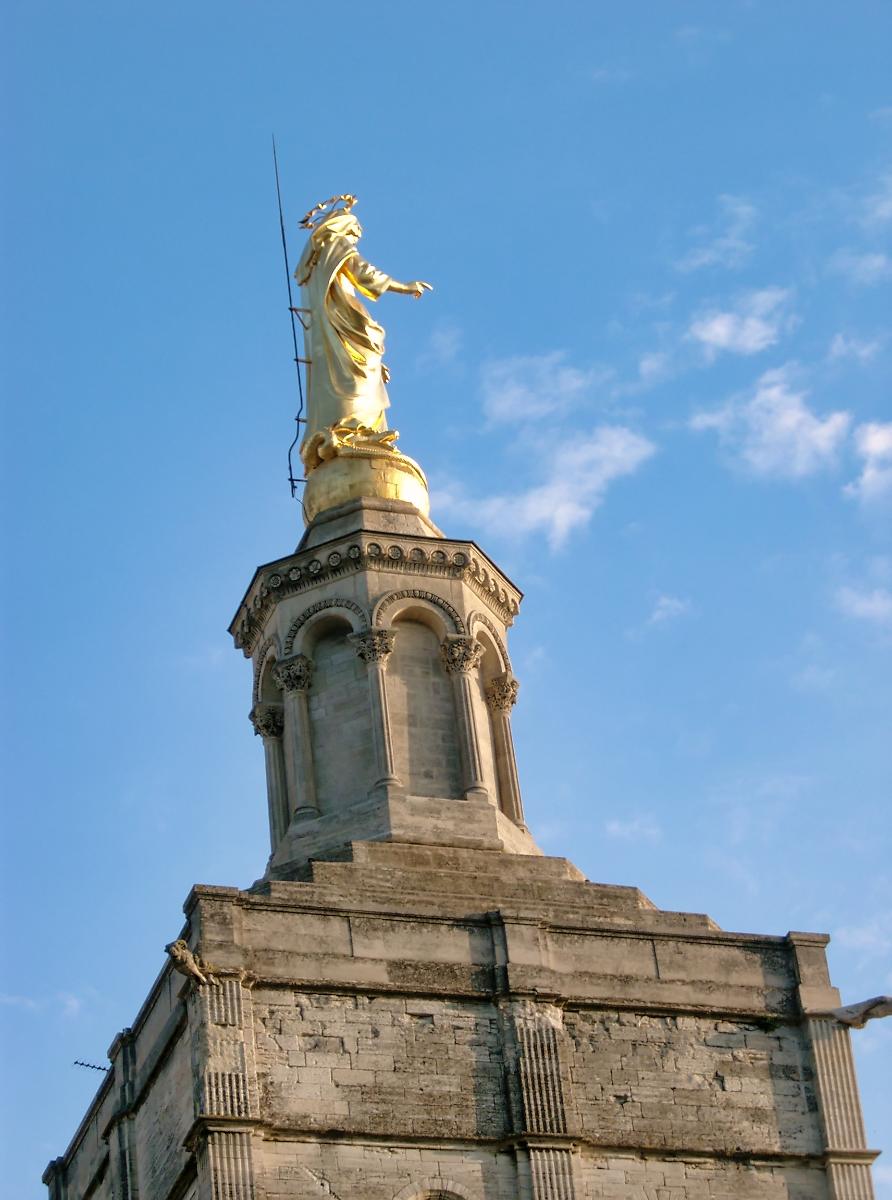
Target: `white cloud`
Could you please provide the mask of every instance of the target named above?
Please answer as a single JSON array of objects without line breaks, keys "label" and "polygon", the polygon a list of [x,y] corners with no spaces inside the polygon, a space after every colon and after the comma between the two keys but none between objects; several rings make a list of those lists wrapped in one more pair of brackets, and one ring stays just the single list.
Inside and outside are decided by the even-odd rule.
[{"label": "white cloud", "polygon": [[813,694],[824,694],[830,692],[836,681],[836,673],[834,669],[811,663],[804,666],[794,674],[791,680],[793,687],[802,692]]},{"label": "white cloud", "polygon": [[419,356],[418,361],[418,367],[448,367],[458,358],[461,350],[463,338],[461,329],[452,322],[443,322],[436,327],[428,340],[428,344]]},{"label": "white cloud", "polygon": [[866,199],[865,206],[864,221],[870,226],[882,225],[892,221],[892,171],[884,173],[880,178],[878,190]]},{"label": "white cloud", "polygon": [[590,73],[590,79],[596,83],[625,83],[634,77],[631,72],[624,68],[603,66],[593,69]]},{"label": "white cloud", "polygon": [[854,337],[850,337],[842,333],[837,333],[832,340],[829,351],[830,360],[851,359],[863,363],[870,361],[882,348],[883,340],[878,338],[871,341],[865,341]]},{"label": "white cloud", "polygon": [[834,254],[830,260],[830,269],[835,273],[842,275],[852,283],[861,286],[870,286],[881,282],[892,275],[892,260],[884,253],[876,251],[870,252],[858,252],[848,249],[841,249]]},{"label": "white cloud", "polygon": [[834,464],[840,445],[846,437],[851,418],[848,412],[835,412],[823,417],[817,416],[805,402],[806,393],[794,389],[792,366],[766,371],[757,382],[754,394],[749,399],[733,402],[718,410],[695,414],[689,426],[696,431],[715,430],[722,441],[743,464],[757,475],[782,478],[802,478]]},{"label": "white cloud", "polygon": [[718,267],[733,268],[741,265],[751,256],[754,246],[747,238],[755,222],[757,210],[747,199],[730,195],[721,195],[718,200],[723,213],[715,228],[699,227],[692,232],[699,244],[675,263],[677,270],[688,272],[707,267]]},{"label": "white cloud", "polygon": [[892,105],[888,106],[882,106],[875,109],[869,113],[870,119],[882,122],[888,121],[892,121]]},{"label": "white cloud", "polygon": [[599,426],[591,434],[559,444],[548,480],[517,493],[473,499],[448,490],[436,496],[437,511],[447,511],[457,517],[474,521],[477,526],[507,537],[543,532],[554,550],[563,545],[572,531],[586,524],[603,499],[608,487],[614,480],[633,473],[655,453],[656,447],[647,439],[624,426]]},{"label": "white cloud", "polygon": [[892,494],[892,422],[882,423],[870,422],[859,425],[854,432],[855,450],[864,463],[859,477],[844,487],[845,494],[867,503],[874,502]]},{"label": "white cloud", "polygon": [[83,1007],[83,1001],[77,996],[71,993],[63,992],[58,994],[57,998],[60,1004],[62,1015],[67,1018],[75,1018],[80,1015]]},{"label": "white cloud", "polygon": [[657,842],[662,836],[662,830],[656,821],[650,816],[636,816],[625,821],[613,819],[606,822],[604,828],[607,836],[615,839]]},{"label": "white cloud", "polygon": [[879,917],[859,925],[850,925],[839,928],[833,934],[834,942],[849,949],[858,950],[870,955],[880,955],[892,950],[892,924],[887,920]]},{"label": "white cloud", "polygon": [[35,1000],[27,996],[14,994],[0,993],[0,1005],[24,1009],[30,1011],[35,1011],[40,1007]]},{"label": "white cloud", "polygon": [[651,626],[664,624],[691,613],[691,604],[689,600],[667,594],[661,594],[657,599],[647,621],[647,625]]},{"label": "white cloud", "polygon": [[741,298],[735,308],[730,310],[709,310],[692,321],[687,335],[703,346],[709,359],[713,358],[721,351],[747,355],[755,354],[777,343],[782,333],[792,325],[792,318],[788,310],[790,291],[779,287],[770,287],[748,293]]},{"label": "white cloud", "polygon": [[842,586],[837,590],[835,599],[838,608],[847,616],[881,625],[892,625],[892,591],[884,587],[862,588],[851,586]]},{"label": "white cloud", "polygon": [[642,355],[639,361],[638,368],[639,378],[642,384],[652,384],[658,382],[669,374],[670,368],[670,360],[668,354],[661,352],[650,352]]},{"label": "white cloud", "polygon": [[564,352],[556,351],[545,355],[518,356],[490,362],[484,365],[482,373],[483,407],[488,424],[514,423],[551,414],[562,413],[584,400],[596,384],[605,382],[613,375],[609,369],[594,367],[584,371],[566,364]]}]

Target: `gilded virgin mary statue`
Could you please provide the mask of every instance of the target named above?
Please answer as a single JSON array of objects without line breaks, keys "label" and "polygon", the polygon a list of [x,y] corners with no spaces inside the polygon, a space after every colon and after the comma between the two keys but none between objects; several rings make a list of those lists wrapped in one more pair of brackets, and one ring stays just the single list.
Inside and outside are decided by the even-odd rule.
[{"label": "gilded virgin mary statue", "polygon": [[300,223],[310,234],[294,275],[301,288],[308,367],[308,398],[306,431],[300,451],[308,479],[316,468],[335,458],[396,456],[408,465],[412,462],[394,450],[398,432],[388,428],[386,411],[389,406],[386,385],[390,375],[383,361],[385,329],[373,319],[359,297],[376,301],[387,291],[420,297],[432,286],[420,280],[403,284],[364,260],[356,249],[363,230],[352,210],[357,198],[344,194],[317,204]]}]

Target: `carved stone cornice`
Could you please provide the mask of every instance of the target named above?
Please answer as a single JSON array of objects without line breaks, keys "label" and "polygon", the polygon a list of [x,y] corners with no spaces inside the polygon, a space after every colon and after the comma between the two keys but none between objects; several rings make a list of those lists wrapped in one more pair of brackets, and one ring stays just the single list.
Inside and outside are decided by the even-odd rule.
[{"label": "carved stone cornice", "polygon": [[448,674],[469,673],[479,665],[484,653],[484,648],[475,638],[466,636],[454,636],[446,639],[440,646],[440,658]]},{"label": "carved stone cornice", "polygon": [[418,578],[445,578],[462,580],[501,622],[511,625],[518,612],[521,594],[474,543],[408,538],[390,542],[370,540],[361,535],[357,540],[333,541],[259,569],[230,627],[237,646],[250,658],[262,640],[269,616],[279,601],[329,582],[333,579],[363,570],[391,573]]},{"label": "carved stone cornice", "polygon": [[259,704],[254,706],[249,715],[255,734],[264,738],[281,738],[284,730],[284,716],[282,708],[277,705]]},{"label": "carved stone cornice", "polygon": [[395,641],[395,634],[392,630],[372,629],[361,633],[350,635],[349,639],[354,646],[358,656],[367,664],[385,662],[393,650]]},{"label": "carved stone cornice", "polygon": [[314,665],[310,659],[303,655],[299,654],[290,659],[283,660],[273,668],[273,677],[278,687],[285,692],[292,692],[307,691],[311,688]]},{"label": "carved stone cornice", "polygon": [[491,711],[507,713],[512,709],[516,701],[519,688],[519,681],[510,675],[506,674],[495,678],[486,685],[485,691],[486,703]]}]

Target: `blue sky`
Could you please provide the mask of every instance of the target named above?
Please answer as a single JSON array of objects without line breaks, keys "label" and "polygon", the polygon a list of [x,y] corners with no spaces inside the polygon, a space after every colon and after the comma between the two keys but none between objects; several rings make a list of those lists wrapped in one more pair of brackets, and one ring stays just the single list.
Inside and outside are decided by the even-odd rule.
[{"label": "blue sky", "polygon": [[[250,672],[225,630],[255,566],[290,551],[301,530],[285,477],[295,400],[270,150],[276,132],[293,257],[302,212],[333,191],[356,191],[369,260],[398,277],[431,279],[436,290],[419,303],[386,296],[376,312],[388,330],[393,423],[431,478],[435,518],[450,535],[475,537],[527,593],[511,646],[522,688],[514,725],[528,818],[547,852],[570,855],[593,880],[637,885],[661,907],[708,912],[729,930],[831,932],[831,971],[847,1003],[892,989],[889,684],[892,649],[892,247],[892,12],[886,3],[675,2],[415,5],[173,4],[13,1],[5,15],[6,139],[4,340],[6,485],[13,515],[6,528],[7,946],[0,1007],[14,1086],[4,1088],[11,1196],[41,1197],[41,1169],[64,1148],[97,1083],[71,1060],[101,1061],[116,1031],[131,1022],[181,922],[180,906],[193,882],[249,885],[267,854],[261,749],[248,724]],[[854,1034],[871,1146],[889,1146],[892,1020]],[[892,1164],[877,1168],[878,1195],[892,1198]]]}]

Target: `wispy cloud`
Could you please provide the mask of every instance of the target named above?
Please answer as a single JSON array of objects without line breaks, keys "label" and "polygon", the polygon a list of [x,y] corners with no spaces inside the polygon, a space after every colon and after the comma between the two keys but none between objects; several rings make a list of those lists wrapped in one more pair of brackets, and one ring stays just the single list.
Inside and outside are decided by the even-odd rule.
[{"label": "wispy cloud", "polygon": [[863,464],[859,477],[844,487],[845,494],[858,499],[863,503],[870,504],[892,495],[892,422],[882,423],[870,422],[859,425],[854,432],[855,449]]},{"label": "wispy cloud", "polygon": [[657,599],[646,623],[649,626],[663,625],[689,614],[691,610],[691,602],[687,599],[667,594],[661,594]]},{"label": "wispy cloud", "polygon": [[492,361],[484,365],[482,373],[483,408],[487,422],[491,425],[517,422],[565,412],[586,400],[594,387],[611,379],[614,372],[604,367],[593,367],[583,370],[566,363],[564,352],[556,351],[542,355],[518,356]]},{"label": "wispy cloud", "polygon": [[539,532],[545,533],[553,550],[561,547],[573,530],[585,525],[603,500],[609,485],[619,478],[632,474],[655,453],[656,447],[646,438],[624,426],[599,426],[588,435],[568,442],[555,457],[551,473],[545,481],[519,492],[472,499],[447,488],[436,496],[437,510],[470,520],[496,534],[507,537],[520,537]]},{"label": "wispy cloud", "polygon": [[604,829],[607,836],[619,840],[627,840],[657,842],[662,838],[662,830],[653,817],[646,815],[639,815],[626,820],[612,819],[604,823]]},{"label": "wispy cloud", "polygon": [[887,588],[879,586],[871,588],[846,585],[838,588],[835,597],[837,607],[845,615],[854,619],[861,620],[880,626],[892,626],[892,592]]},{"label": "wispy cloud", "polygon": [[892,276],[892,260],[887,254],[877,251],[857,251],[850,249],[840,249],[830,258],[829,267],[833,273],[841,275],[854,285],[861,286],[873,286]]},{"label": "wispy cloud", "polygon": [[0,1005],[10,1007],[17,1008],[29,1011],[37,1011],[40,1007],[37,1001],[28,996],[14,994],[0,993]]},{"label": "wispy cloud", "polygon": [[760,378],[751,397],[730,403],[719,410],[697,413],[688,424],[695,431],[714,430],[735,458],[756,475],[792,479],[804,477],[834,465],[840,447],[847,435],[851,419],[849,412],[835,412],[823,417],[816,415],[806,403],[806,392],[795,388],[795,369],[789,365],[765,372]]},{"label": "wispy cloud", "polygon": [[866,363],[876,356],[883,344],[883,339],[878,338],[868,341],[849,336],[838,332],[833,338],[830,345],[828,356],[831,360],[854,360],[860,363]]},{"label": "wispy cloud", "polygon": [[743,264],[750,256],[754,248],[749,236],[755,223],[757,211],[754,205],[744,198],[731,195],[719,196],[721,215],[714,227],[700,226],[691,232],[697,244],[675,263],[676,268],[684,273],[708,267],[734,268]]},{"label": "wispy cloud", "polygon": [[633,73],[624,67],[603,65],[592,69],[589,74],[589,78],[594,82],[600,84],[623,83],[627,82],[633,78]]},{"label": "wispy cloud", "polygon": [[878,916],[864,923],[844,926],[837,929],[833,934],[834,942],[849,949],[860,951],[871,956],[887,954],[892,948],[892,922],[887,918]]},{"label": "wispy cloud", "polygon": [[870,227],[882,226],[892,221],[892,171],[887,171],[881,175],[877,189],[866,198],[864,209],[864,222]]},{"label": "wispy cloud", "polygon": [[744,355],[756,354],[777,343],[782,333],[793,326],[794,319],[789,310],[790,290],[777,287],[769,287],[744,294],[733,308],[725,310],[711,309],[704,312],[693,320],[688,331],[688,337],[701,344],[709,360],[713,360],[721,351]]},{"label": "wispy cloud", "polygon": [[458,325],[447,321],[437,325],[430,336],[427,344],[418,357],[417,364],[419,368],[442,368],[450,366],[457,360],[461,351],[463,339],[462,332]]}]

